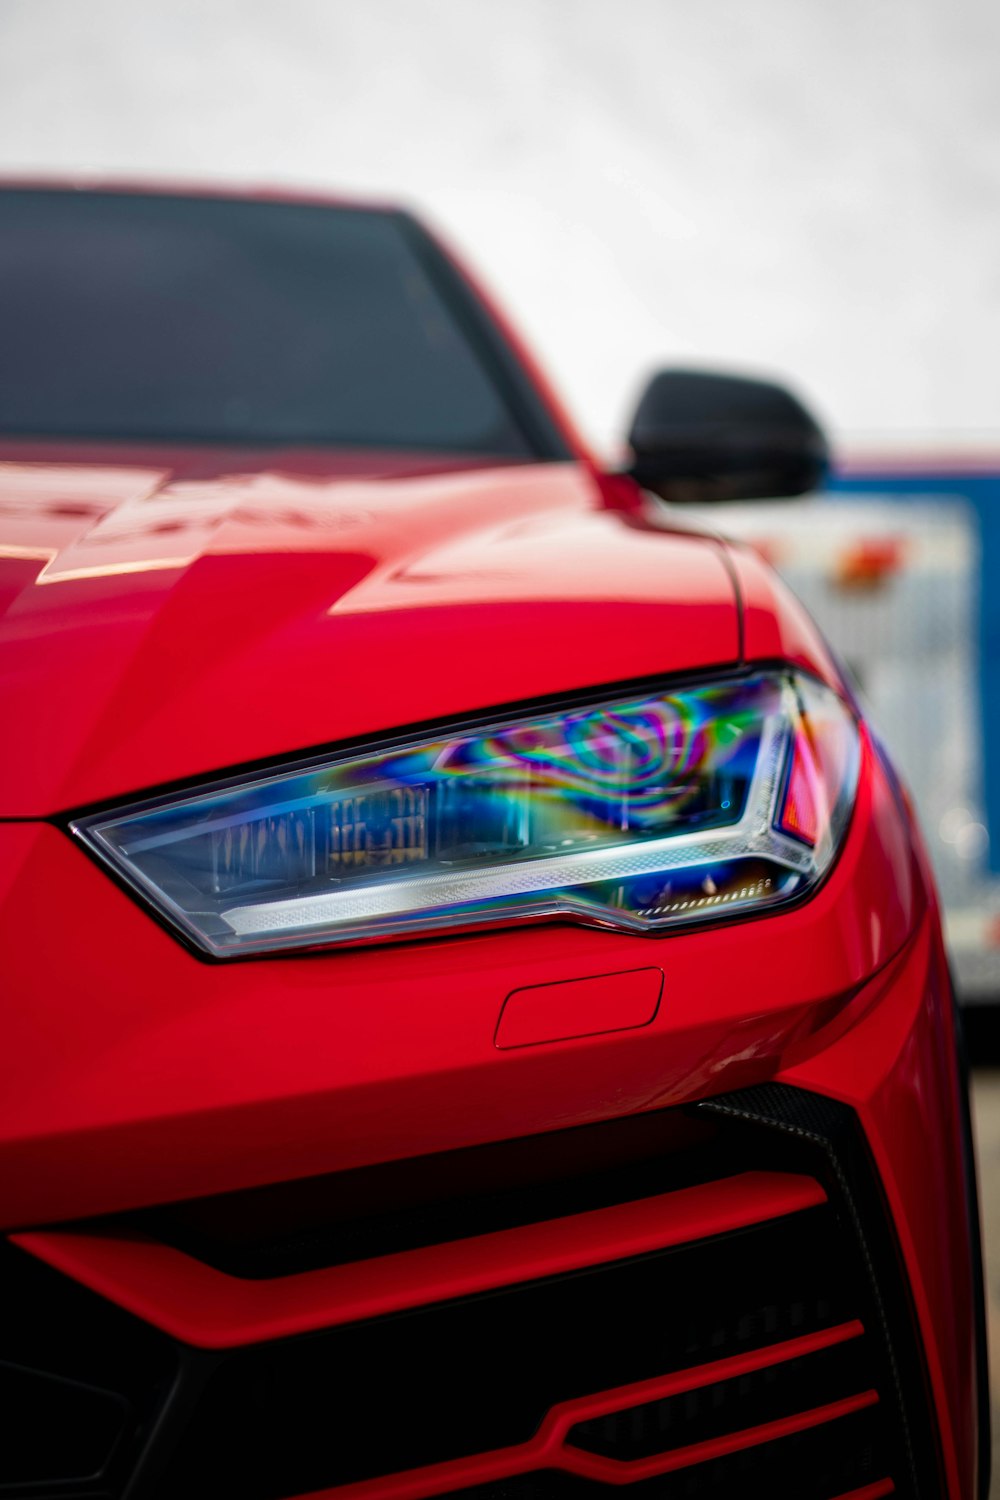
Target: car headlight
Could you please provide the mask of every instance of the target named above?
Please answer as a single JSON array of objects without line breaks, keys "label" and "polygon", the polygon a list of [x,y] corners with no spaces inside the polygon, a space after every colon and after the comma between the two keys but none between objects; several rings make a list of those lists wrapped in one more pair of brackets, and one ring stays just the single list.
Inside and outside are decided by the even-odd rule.
[{"label": "car headlight", "polygon": [[822,877],[836,854],[852,806],[858,772],[858,732],[852,714],[832,691],[798,672],[775,671],[562,709],[350,751],[80,819],[71,828],[156,909],[207,953],[220,957],[401,936],[542,917],[564,917],[602,927],[647,933],[773,906],[802,894]]}]

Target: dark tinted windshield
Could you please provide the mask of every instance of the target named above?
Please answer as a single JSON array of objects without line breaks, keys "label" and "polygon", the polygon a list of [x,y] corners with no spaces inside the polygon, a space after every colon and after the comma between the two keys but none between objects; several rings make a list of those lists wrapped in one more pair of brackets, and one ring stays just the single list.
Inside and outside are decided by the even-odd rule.
[{"label": "dark tinted windshield", "polygon": [[0,433],[173,441],[263,442],[427,449],[522,457],[535,453],[501,363],[495,367],[474,316],[407,218],[391,213],[299,204],[89,192],[0,190]]}]

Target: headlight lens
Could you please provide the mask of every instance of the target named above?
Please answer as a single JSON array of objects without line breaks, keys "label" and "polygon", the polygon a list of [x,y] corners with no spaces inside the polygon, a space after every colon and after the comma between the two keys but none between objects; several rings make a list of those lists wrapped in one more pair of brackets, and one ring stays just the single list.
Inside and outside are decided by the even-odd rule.
[{"label": "headlight lens", "polygon": [[79,820],[72,829],[163,915],[206,952],[221,957],[558,916],[606,927],[645,932],[772,906],[800,895],[822,877],[835,855],[850,813],[857,781],[858,737],[854,718],[835,693],[802,674],[786,671],[669,690],[356,751]]}]

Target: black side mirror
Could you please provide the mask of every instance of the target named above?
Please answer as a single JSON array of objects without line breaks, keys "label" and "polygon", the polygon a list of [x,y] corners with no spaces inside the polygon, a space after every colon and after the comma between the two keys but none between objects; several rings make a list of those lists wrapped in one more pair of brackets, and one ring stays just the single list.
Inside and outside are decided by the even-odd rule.
[{"label": "black side mirror", "polygon": [[799,495],[819,486],[828,467],[828,448],[823,431],[802,404],[784,388],[766,381],[690,370],[666,370],[655,375],[646,387],[633,418],[628,440],[636,456],[630,470],[639,483],[671,501],[745,500]]}]

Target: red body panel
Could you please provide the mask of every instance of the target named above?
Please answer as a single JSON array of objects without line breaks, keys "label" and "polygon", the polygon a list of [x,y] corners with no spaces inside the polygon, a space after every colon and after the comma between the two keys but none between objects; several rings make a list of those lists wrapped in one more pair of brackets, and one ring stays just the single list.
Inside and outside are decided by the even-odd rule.
[{"label": "red body panel", "polygon": [[421,476],[336,474],[336,461],[316,459],[314,473],[249,468],[245,456],[223,457],[209,475],[204,454],[110,470],[105,462],[16,463],[0,450],[0,589],[8,602],[0,627],[6,711],[21,732],[3,739],[0,755],[0,814],[33,818],[242,763],[509,702],[635,677],[701,670],[739,658],[738,614],[731,579],[719,548],[709,540],[636,527],[605,507],[600,489],[580,465],[517,466]]},{"label": "red body panel", "polygon": [[[780,914],[654,939],[547,924],[485,934],[220,966],[199,962],[159,927],[57,828],[28,823],[0,827],[10,884],[0,915],[10,988],[23,1002],[9,1011],[0,1063],[0,1202],[7,1227],[79,1217],[564,1127],[740,1088],[774,1076],[787,1049],[830,1019],[857,987],[898,953],[925,903],[894,801],[873,757],[866,756],[859,800],[846,846],[830,878],[811,901]],[[641,1029],[500,1051],[493,1042],[502,1007],[511,990],[648,966],[653,958],[665,973],[663,996],[655,1019]],[[60,942],[53,944],[46,891],[60,892]]]},{"label": "red body panel", "polygon": [[929,1373],[940,1411],[948,1413],[941,1426],[946,1467],[953,1494],[967,1494],[964,1477],[975,1469],[976,1373],[972,1349],[954,1331],[972,1322],[974,1288],[969,1262],[962,1173],[956,1169],[955,1144],[960,1132],[958,1081],[954,1064],[949,982],[936,912],[926,918],[905,952],[861,994],[836,1025],[842,1035],[806,1059],[793,1064],[783,1076],[790,1083],[819,1090],[854,1106],[863,1122],[892,1209],[925,1342]]},{"label": "red body panel", "polygon": [[[415,942],[212,965],[190,954],[68,836],[59,815],[247,764],[547,696],[759,662],[793,662],[843,692],[835,662],[811,621],[757,557],[697,531],[623,477],[598,474],[547,390],[540,396],[576,458],[565,463],[489,465],[425,456],[9,444],[0,447],[0,677],[6,733],[0,739],[0,1223],[22,1247],[193,1346],[232,1347],[704,1236],[821,1201],[823,1190],[808,1177],[754,1174],[607,1210],[266,1282],[238,1282],[165,1245],[68,1221],[547,1132],[673,1106],[776,1080],[849,1104],[863,1126],[899,1242],[922,1344],[950,1500],[976,1495],[975,1282],[961,1171],[961,1103],[937,907],[918,835],[865,729],[858,794],[844,845],[826,880],[806,901],[771,914],[649,938],[549,923]],[[564,1442],[572,1423],[709,1381],[700,1369],[553,1409],[530,1443],[351,1490],[405,1499],[548,1466],[616,1483],[667,1470],[674,1460],[619,1469]],[[600,976],[663,975],[617,1008]],[[858,1500],[889,1494],[881,1481],[855,1493]],[[859,1334],[847,1323],[829,1341]]]}]

